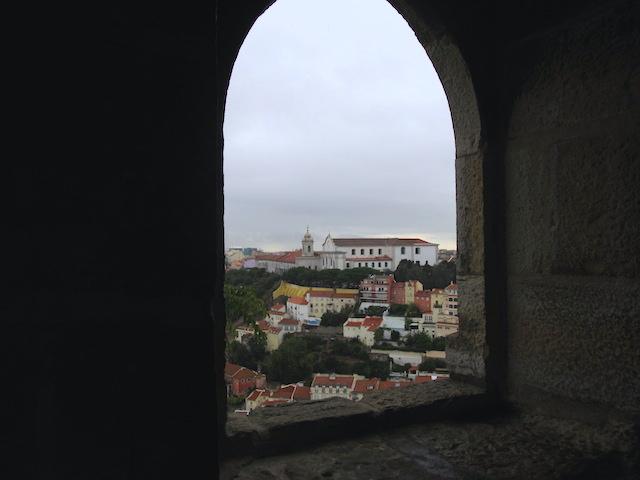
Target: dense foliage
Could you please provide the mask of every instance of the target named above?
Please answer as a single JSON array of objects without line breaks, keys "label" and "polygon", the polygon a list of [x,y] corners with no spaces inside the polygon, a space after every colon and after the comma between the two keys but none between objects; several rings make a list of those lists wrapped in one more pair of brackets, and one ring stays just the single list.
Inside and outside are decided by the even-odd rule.
[{"label": "dense foliage", "polygon": [[264,317],[267,311],[265,304],[257,295],[255,290],[251,287],[239,286],[235,286],[225,283],[224,288],[226,319],[227,330],[230,331],[239,322],[243,321],[248,324],[253,324]]},{"label": "dense foliage", "polygon": [[432,337],[426,333],[421,332],[416,334],[406,337],[405,342],[405,346],[414,350],[423,352],[429,350],[434,350],[445,351],[446,343],[445,337]]},{"label": "dense foliage", "polygon": [[417,367],[421,371],[434,372],[438,368],[446,368],[447,366],[445,360],[441,359],[433,358],[427,358]]},{"label": "dense foliage", "polygon": [[365,310],[366,315],[373,316],[382,316],[383,314],[387,309],[388,308],[384,306],[380,306],[372,305],[368,307]]},{"label": "dense foliage", "polygon": [[417,280],[421,282],[424,289],[443,288],[447,286],[451,282],[456,282],[456,267],[455,262],[441,262],[434,266],[427,265],[421,266],[407,260],[402,260],[398,265],[394,273],[394,277],[396,281],[401,282],[409,280]]},{"label": "dense foliage", "polygon": [[368,348],[356,340],[337,340],[329,341],[315,335],[308,335],[304,336],[286,336],[280,348],[272,353],[267,359],[264,366],[270,380],[286,383],[292,383],[302,381],[310,381],[313,373],[361,374],[370,377],[387,378],[389,371],[387,362],[376,361],[369,358]]},{"label": "dense foliage", "polygon": [[322,315],[320,326],[342,326],[352,312],[352,307],[346,306],[339,312],[327,312]]},{"label": "dense foliage", "polygon": [[225,273],[225,284],[233,286],[241,286],[253,288],[259,298],[268,304],[271,300],[273,291],[277,288],[282,278],[279,274],[269,273],[264,269],[253,268],[255,269],[250,269],[230,270]]},{"label": "dense foliage", "polygon": [[360,281],[373,274],[380,274],[380,271],[370,268],[357,268],[341,270],[336,269],[318,270],[313,270],[302,267],[297,267],[286,271],[282,275],[282,279],[290,283],[313,287],[342,288],[359,288]]}]

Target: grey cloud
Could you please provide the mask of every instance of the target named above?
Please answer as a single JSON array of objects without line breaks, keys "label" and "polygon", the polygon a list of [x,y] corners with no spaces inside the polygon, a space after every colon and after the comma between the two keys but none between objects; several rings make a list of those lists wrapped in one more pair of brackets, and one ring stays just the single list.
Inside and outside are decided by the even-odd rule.
[{"label": "grey cloud", "polygon": [[384,0],[278,0],[255,24],[238,55],[228,94],[225,123],[225,224],[227,245],[287,248],[297,247],[303,228],[310,223],[319,243],[327,232],[344,235],[385,233],[404,234],[422,232],[446,247],[455,246],[454,140],[448,104],[437,75],[408,25]]}]

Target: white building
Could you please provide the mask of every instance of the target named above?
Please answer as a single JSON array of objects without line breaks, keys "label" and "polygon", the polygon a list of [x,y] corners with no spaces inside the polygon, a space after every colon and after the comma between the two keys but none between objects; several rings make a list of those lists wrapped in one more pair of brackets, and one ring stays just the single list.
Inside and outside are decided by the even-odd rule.
[{"label": "white building", "polygon": [[445,296],[443,308],[443,314],[449,316],[453,316],[457,317],[458,313],[458,289],[456,283],[451,282],[444,290]]},{"label": "white building", "polygon": [[338,397],[350,399],[357,380],[361,380],[366,378],[356,374],[350,375],[322,374],[316,373],[313,378],[310,389],[310,394],[311,400],[317,400],[334,397]]},{"label": "white building", "polygon": [[310,316],[309,303],[302,297],[289,297],[287,301],[287,312],[291,318],[303,322],[307,322]]},{"label": "white building", "polygon": [[343,338],[357,338],[362,343],[370,347],[374,345],[375,341],[375,332],[380,328],[383,321],[382,317],[374,317],[368,316],[364,318],[348,318],[346,322],[343,325]]},{"label": "white building", "polygon": [[345,252],[345,268],[353,268],[364,267],[394,270],[401,260],[408,260],[421,265],[429,264],[435,266],[438,256],[438,245],[418,238],[333,238],[328,234],[323,244],[323,250],[329,252]]},{"label": "white building", "polygon": [[336,269],[342,270],[345,269],[345,253],[341,251],[329,251],[325,249],[318,251],[314,251],[314,240],[307,227],[307,230],[301,242],[301,249],[289,252],[271,253],[263,253],[255,256],[256,260],[256,267],[265,269],[269,272],[281,273],[292,268],[301,267],[315,270]]}]

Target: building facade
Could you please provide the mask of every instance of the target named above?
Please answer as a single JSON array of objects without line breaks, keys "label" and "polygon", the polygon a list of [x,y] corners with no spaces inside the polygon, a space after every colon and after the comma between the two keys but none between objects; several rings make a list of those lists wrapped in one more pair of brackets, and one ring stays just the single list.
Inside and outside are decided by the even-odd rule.
[{"label": "building facade", "polygon": [[360,292],[360,299],[362,303],[387,304],[391,304],[392,289],[395,282],[393,275],[371,275],[361,281],[359,288]]},{"label": "building facade", "polygon": [[343,325],[343,338],[355,338],[365,345],[372,347],[375,343],[375,333],[381,326],[383,322],[383,317],[376,317],[368,316],[364,318],[348,318]]},{"label": "building facade", "polygon": [[403,259],[422,265],[436,265],[438,257],[438,245],[418,238],[409,238],[405,239],[392,237],[384,238],[333,238],[328,234],[323,244],[323,251],[340,251],[345,253],[345,268],[354,268],[363,267],[394,270]]},{"label": "building facade", "polygon": [[324,313],[329,312],[340,312],[346,307],[354,307],[358,299],[358,290],[352,290],[352,293],[335,291],[311,290],[306,294],[305,298],[309,305],[309,311],[311,316],[317,318],[321,318]]}]

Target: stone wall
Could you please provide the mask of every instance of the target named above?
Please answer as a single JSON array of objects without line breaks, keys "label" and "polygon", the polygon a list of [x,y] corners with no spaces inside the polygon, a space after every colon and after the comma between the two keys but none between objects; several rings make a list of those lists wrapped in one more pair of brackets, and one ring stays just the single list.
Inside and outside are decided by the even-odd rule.
[{"label": "stone wall", "polygon": [[611,2],[606,6],[587,8],[578,17],[549,26],[548,30],[514,41],[507,48],[504,72],[508,93],[505,102],[510,112],[505,150],[506,235],[508,274],[508,332],[509,384],[513,397],[525,402],[533,391],[639,412],[640,406],[640,297],[639,264],[640,236],[638,189],[640,182],[640,140],[637,134],[640,117],[640,38],[637,26],[640,21],[638,2]]}]

